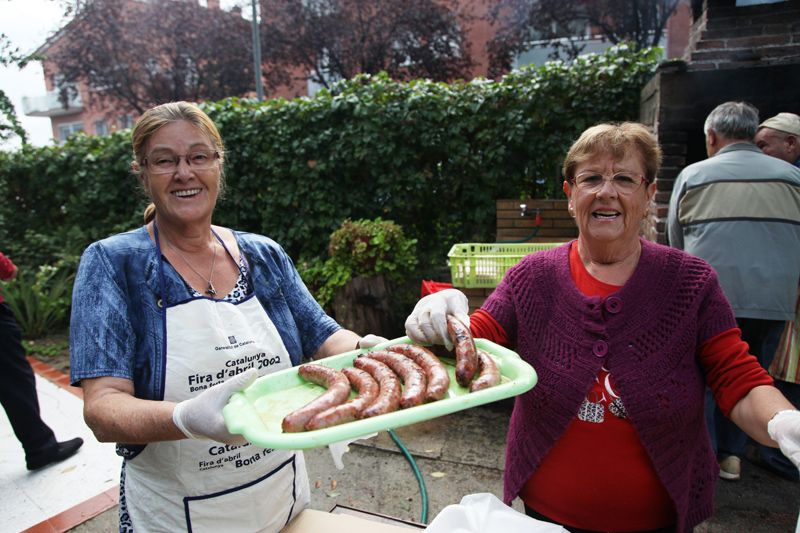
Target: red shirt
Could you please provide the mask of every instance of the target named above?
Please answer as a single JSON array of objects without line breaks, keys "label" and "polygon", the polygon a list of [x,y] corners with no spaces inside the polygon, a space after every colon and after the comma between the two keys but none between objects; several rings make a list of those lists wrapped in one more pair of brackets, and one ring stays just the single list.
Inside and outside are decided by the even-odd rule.
[{"label": "red shirt", "polygon": [[[540,513],[568,526],[621,531],[655,529],[672,525],[676,519],[672,501],[660,480],[630,420],[626,416],[623,399],[617,394],[612,376],[603,368],[576,417],[522,489],[520,496],[525,503]],[[700,361],[722,410],[726,413],[755,385],[772,383],[754,357],[748,355],[748,345],[741,340],[739,329],[732,329],[709,340],[700,349]],[[602,282],[588,274],[573,244],[570,254],[570,269],[577,288],[586,295],[603,297],[617,291],[620,287]],[[486,312],[480,310],[471,316],[471,328],[474,335],[508,345],[507,336],[497,322]]]},{"label": "red shirt", "polygon": [[[13,262],[0,251],[0,280],[6,281],[11,279],[16,269],[16,268]],[[0,303],[4,302],[4,299],[0,290]]]}]

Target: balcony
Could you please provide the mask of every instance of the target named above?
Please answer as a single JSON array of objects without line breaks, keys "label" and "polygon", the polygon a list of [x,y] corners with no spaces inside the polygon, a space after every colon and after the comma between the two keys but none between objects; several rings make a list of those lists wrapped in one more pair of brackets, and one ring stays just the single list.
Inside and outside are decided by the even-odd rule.
[{"label": "balcony", "polygon": [[58,91],[49,91],[43,96],[36,96],[32,97],[24,96],[22,100],[23,113],[27,116],[38,117],[56,117],[74,114],[82,112],[84,108],[79,94],[70,97],[67,107],[62,104],[58,97]]}]

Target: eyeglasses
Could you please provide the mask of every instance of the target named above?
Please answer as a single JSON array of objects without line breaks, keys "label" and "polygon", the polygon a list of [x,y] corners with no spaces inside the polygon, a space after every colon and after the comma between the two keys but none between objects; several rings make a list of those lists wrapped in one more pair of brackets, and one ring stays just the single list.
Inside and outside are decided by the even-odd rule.
[{"label": "eyeglasses", "polygon": [[642,174],[637,174],[627,171],[618,172],[611,175],[603,174],[592,171],[587,171],[576,175],[572,181],[579,190],[590,193],[595,193],[601,190],[605,181],[609,181],[619,194],[630,194],[637,190],[642,184],[646,180]]},{"label": "eyeglasses", "polygon": [[222,154],[218,151],[214,150],[196,150],[184,155],[179,155],[168,153],[160,153],[150,157],[146,157],[142,162],[155,174],[172,174],[177,170],[181,159],[185,159],[188,166],[194,170],[207,170],[213,167]]}]

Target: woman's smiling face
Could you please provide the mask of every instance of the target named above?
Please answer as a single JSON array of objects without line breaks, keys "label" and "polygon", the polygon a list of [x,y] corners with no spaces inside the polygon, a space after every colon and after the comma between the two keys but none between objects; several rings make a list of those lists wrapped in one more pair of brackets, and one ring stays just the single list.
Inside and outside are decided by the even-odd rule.
[{"label": "woman's smiling face", "polygon": [[633,155],[627,155],[622,159],[616,159],[609,155],[598,155],[583,162],[575,167],[575,176],[587,173],[602,175],[604,180],[599,190],[589,191],[576,186],[574,181],[564,183],[564,190],[568,197],[570,208],[573,212],[582,238],[588,242],[618,245],[624,245],[638,240],[642,221],[647,212],[650,200],[655,191],[656,184],[645,181],[639,186],[628,193],[618,191],[610,181],[612,175],[623,172],[632,176],[643,176],[646,170],[639,158]]},{"label": "woman's smiling face", "polygon": [[[146,153],[148,162],[142,174],[142,178],[145,190],[155,205],[159,219],[179,224],[208,221],[216,203],[219,192],[220,180],[220,164],[217,158],[211,168],[199,169],[188,164],[185,155],[200,151],[215,151],[214,144],[201,130],[189,122],[181,120],[164,125],[155,132],[149,140]],[[173,172],[162,174],[153,172],[151,161],[169,157],[181,156],[177,166]]]}]

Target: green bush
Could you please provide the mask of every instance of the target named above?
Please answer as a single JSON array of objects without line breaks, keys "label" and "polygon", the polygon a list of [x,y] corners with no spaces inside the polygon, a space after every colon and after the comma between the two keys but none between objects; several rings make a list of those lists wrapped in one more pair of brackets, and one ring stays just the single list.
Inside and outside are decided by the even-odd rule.
[{"label": "green bush", "polygon": [[416,240],[406,237],[401,227],[391,221],[386,221],[378,218],[374,220],[344,221],[340,227],[331,234],[328,249],[328,257],[325,261],[316,258],[298,265],[298,269],[305,282],[321,305],[328,306],[331,302],[336,289],[343,286],[354,277],[384,275],[388,281],[395,285],[401,285],[414,270],[417,265],[415,250]]},{"label": "green bush", "polygon": [[331,235],[328,250],[329,257],[334,262],[346,267],[353,276],[384,274],[391,281],[399,282],[416,267],[415,247],[417,240],[404,237],[403,229],[392,221],[385,221],[378,218],[373,221],[368,220],[346,221]]},{"label": "green bush", "polygon": [[[601,55],[588,55],[569,65],[557,62],[516,71],[497,81],[481,80],[449,84],[420,80],[407,83],[392,81],[386,75],[358,76],[312,98],[259,102],[231,98],[204,107],[218,124],[226,144],[227,196],[220,201],[214,216],[217,224],[268,235],[278,241],[298,263],[324,257],[328,236],[347,219],[392,219],[417,241],[418,277],[432,277],[445,262],[448,249],[456,242],[492,242],[495,237],[495,202],[498,198],[531,197],[561,197],[559,165],[569,145],[585,127],[596,122],[636,119],[640,89],[655,69],[658,53],[653,50],[637,52],[620,45]],[[5,252],[21,266],[33,267],[53,262],[60,252],[78,254],[93,240],[140,225],[145,201],[128,169],[131,158],[129,131],[105,137],[77,136],[61,147],[25,148],[13,153],[0,152],[0,234]]]},{"label": "green bush", "polygon": [[0,283],[5,300],[14,313],[25,338],[34,339],[57,332],[63,331],[67,328],[76,258],[71,262],[63,260],[53,266],[44,265],[32,272],[21,268],[13,280]]},{"label": "green bush", "polygon": [[117,232],[129,229],[142,222],[141,216],[146,200],[138,190],[138,184],[128,171],[131,158],[130,132],[119,132],[107,137],[76,135],[63,145],[38,148],[27,146],[16,152],[10,153],[0,151],[0,234],[3,252],[14,260],[21,270],[54,263],[59,257],[77,255],[91,242]]}]

